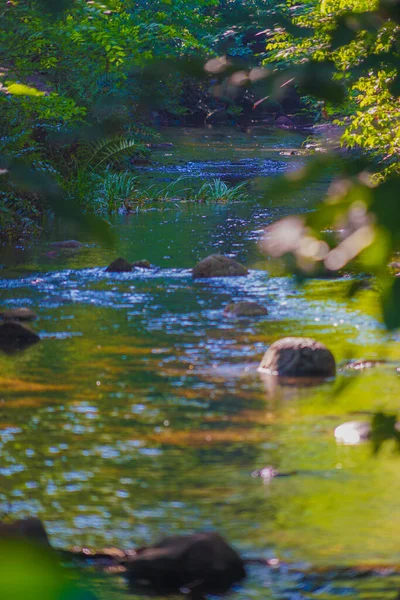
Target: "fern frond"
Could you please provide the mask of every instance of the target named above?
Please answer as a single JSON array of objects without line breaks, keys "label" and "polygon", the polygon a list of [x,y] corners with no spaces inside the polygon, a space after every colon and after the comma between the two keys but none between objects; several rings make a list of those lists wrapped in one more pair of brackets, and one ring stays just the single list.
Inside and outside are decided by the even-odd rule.
[{"label": "fern frond", "polygon": [[90,146],[91,148],[92,154],[85,164],[85,168],[92,170],[96,170],[103,164],[109,165],[108,164],[119,155],[126,153],[134,148],[138,151],[144,150],[145,149],[143,145],[136,142],[135,140],[121,137],[112,139],[103,139]]}]

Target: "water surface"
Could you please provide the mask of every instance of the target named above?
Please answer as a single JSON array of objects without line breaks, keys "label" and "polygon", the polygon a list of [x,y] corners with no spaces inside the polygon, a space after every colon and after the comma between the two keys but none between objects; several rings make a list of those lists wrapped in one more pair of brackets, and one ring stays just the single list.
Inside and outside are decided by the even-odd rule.
[{"label": "water surface", "polygon": [[[43,340],[22,353],[0,356],[0,511],[10,510],[17,517],[34,514],[44,519],[54,545],[61,547],[79,545],[132,547],[150,543],[164,535],[216,528],[247,556],[278,557],[292,566],[392,564],[400,560],[400,485],[399,456],[389,447],[372,459],[369,443],[355,447],[337,445],[332,432],[342,421],[368,418],[371,410],[398,411],[400,353],[397,334],[387,334],[381,325],[375,292],[366,289],[357,298],[349,299],[350,275],[334,280],[316,280],[300,288],[278,266],[261,255],[257,243],[266,224],[294,209],[309,210],[320,195],[325,182],[317,182],[301,201],[263,204],[254,201],[226,206],[187,206],[161,211],[149,211],[114,220],[118,246],[113,249],[86,238],[87,246],[78,252],[55,252],[46,241],[2,252],[0,278],[2,306],[29,306],[40,316],[35,326]],[[303,138],[278,134],[255,137],[211,130],[193,132],[173,132],[175,148],[157,151],[155,170],[145,177],[177,177],[177,163],[197,178],[209,177],[234,172],[246,152],[253,160],[250,176],[275,176],[278,171],[293,166],[299,157],[281,157],[281,149],[299,146]],[[385,359],[385,364],[361,373],[340,370],[337,382],[303,389],[273,387],[256,372],[258,363],[269,344],[284,335],[310,335],[323,341],[333,350],[340,369],[352,358]],[[274,573],[258,566],[238,591],[237,598],[332,598],[349,595],[364,598],[393,598],[394,577],[311,582],[284,568]],[[250,270],[249,278],[192,281],[190,267],[212,251],[239,258]],[[270,312],[265,319],[225,319],[222,308],[229,302],[246,299],[262,302]],[[131,260],[149,259],[158,269],[124,274],[106,274],[104,267],[119,254]],[[101,598],[115,600],[127,596],[122,578],[94,578],[93,583]],[[267,465],[298,474],[265,482],[251,473]],[[266,173],[257,169],[263,155],[277,167]],[[54,228],[52,240],[72,231]]]}]

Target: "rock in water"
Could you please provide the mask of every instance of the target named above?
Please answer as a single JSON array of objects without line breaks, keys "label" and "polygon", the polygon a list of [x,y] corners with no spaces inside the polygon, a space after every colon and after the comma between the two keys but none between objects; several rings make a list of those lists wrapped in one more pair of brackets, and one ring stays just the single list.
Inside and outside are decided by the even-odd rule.
[{"label": "rock in water", "polygon": [[255,302],[243,301],[244,302],[233,303],[226,306],[224,313],[229,316],[244,317],[249,317],[264,316],[268,314],[267,309],[263,306]]},{"label": "rock in water", "polygon": [[186,588],[206,593],[221,593],[228,590],[232,585],[245,577],[244,563],[237,553],[228,545],[222,537],[215,533],[199,533],[190,535],[167,537],[157,545],[139,550],[135,557],[127,566],[127,576],[132,586],[144,581],[158,592],[171,592]]},{"label": "rock in water", "polygon": [[25,307],[18,307],[20,308],[11,309],[1,312],[0,311],[0,316],[3,320],[24,321],[32,321],[37,319],[37,315],[30,309]]},{"label": "rock in water", "polygon": [[335,359],[331,352],[327,349],[325,345],[311,338],[293,337],[286,337],[272,344],[265,354],[262,360],[258,370],[268,374],[291,378],[323,378],[335,376],[336,370]]},{"label": "rock in water", "polygon": [[0,540],[7,540],[11,538],[16,539],[24,539],[41,544],[45,546],[51,546],[43,523],[37,518],[27,518],[25,519],[18,520],[12,523],[0,523]]},{"label": "rock in water", "polygon": [[0,347],[6,350],[9,349],[21,349],[37,342],[41,339],[39,337],[36,333],[26,326],[16,321],[5,321],[0,324]]},{"label": "rock in water", "polygon": [[209,256],[198,263],[194,268],[192,272],[193,278],[227,277],[240,276],[244,276],[248,275],[248,270],[242,265],[233,259],[216,254]]},{"label": "rock in water", "polygon": [[55,242],[51,243],[51,246],[62,249],[75,249],[80,248],[84,246],[84,244],[76,240],[65,240],[67,241],[63,241]]},{"label": "rock in water", "polygon": [[152,268],[152,266],[150,262],[146,260],[141,260],[134,262],[132,265],[133,268],[150,269]]},{"label": "rock in water", "polygon": [[132,264],[123,258],[118,258],[115,260],[107,267],[106,271],[109,272],[119,273],[124,272],[128,272],[132,271]]},{"label": "rock in water", "polygon": [[276,120],[275,124],[278,128],[279,127],[286,129],[292,129],[294,128],[294,124],[291,118],[286,116],[279,116]]}]

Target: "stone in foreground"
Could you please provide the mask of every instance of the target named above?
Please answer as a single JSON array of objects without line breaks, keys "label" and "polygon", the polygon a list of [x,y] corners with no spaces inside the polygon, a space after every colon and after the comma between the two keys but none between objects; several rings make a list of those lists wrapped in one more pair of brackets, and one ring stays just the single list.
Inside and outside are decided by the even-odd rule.
[{"label": "stone in foreground", "polygon": [[1,312],[0,313],[0,318],[6,321],[32,321],[37,319],[37,315],[30,309],[25,307],[19,307],[17,308],[11,309]]},{"label": "stone in foreground", "polygon": [[23,519],[10,523],[0,522],[0,541],[7,541],[10,539],[22,539],[41,544],[45,546],[51,546],[43,523],[37,518],[30,517]]},{"label": "stone in foreground", "polygon": [[123,272],[131,272],[132,270],[132,264],[123,258],[118,258],[115,260],[107,267],[106,272],[122,273]]},{"label": "stone in foreground", "polygon": [[159,592],[171,592],[178,591],[184,588],[201,593],[224,593],[235,583],[243,579],[246,575],[243,562],[235,550],[230,547],[221,536],[216,533],[196,533],[198,534],[167,537],[155,546],[140,549],[132,561],[127,564],[127,576],[132,587],[145,584]]},{"label": "stone in foreground", "polygon": [[194,268],[192,272],[193,278],[228,277],[244,276],[248,275],[248,270],[242,265],[233,259],[217,254],[209,256],[198,263]]},{"label": "stone in foreground", "polygon": [[261,372],[282,377],[293,378],[325,378],[334,376],[336,372],[335,360],[333,354],[327,349],[325,345],[311,338],[293,337],[286,337],[272,344],[265,354],[258,369]]},{"label": "stone in foreground", "polygon": [[16,321],[5,321],[0,324],[0,347],[6,350],[9,349],[21,349],[37,342],[41,339],[39,337],[36,333],[26,326]]},{"label": "stone in foreground", "polygon": [[227,316],[244,317],[252,317],[263,316],[268,315],[268,310],[263,306],[255,302],[243,301],[244,302],[233,303],[226,306],[224,312]]}]

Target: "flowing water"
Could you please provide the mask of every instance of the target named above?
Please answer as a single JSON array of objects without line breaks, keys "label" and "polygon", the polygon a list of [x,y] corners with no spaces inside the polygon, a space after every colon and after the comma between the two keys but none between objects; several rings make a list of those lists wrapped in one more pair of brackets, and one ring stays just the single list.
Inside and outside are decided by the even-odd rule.
[{"label": "flowing water", "polygon": [[[133,547],[150,543],[167,534],[217,529],[247,557],[278,557],[290,566],[275,570],[255,566],[235,594],[238,599],[317,598],[325,600],[346,596],[361,598],[395,598],[395,576],[344,579],[304,578],[295,569],[326,566],[395,564],[400,558],[400,457],[390,445],[374,458],[369,444],[338,446],[332,432],[342,421],[368,419],[372,410],[398,411],[400,350],[397,334],[387,334],[381,325],[376,295],[370,288],[349,300],[350,276],[329,280],[315,280],[300,288],[261,254],[257,244],[267,223],[294,210],[310,210],[326,184],[322,180],[307,191],[307,197],[259,203],[256,190],[254,201],[227,205],[187,205],[143,212],[114,220],[118,248],[112,249],[86,238],[87,245],[79,251],[54,251],[47,242],[2,251],[0,277],[1,300],[4,307],[29,306],[40,316],[35,326],[43,341],[25,351],[0,357],[0,509],[16,516],[37,515],[44,520],[53,544],[61,548],[76,545]],[[195,180],[218,176],[226,180],[273,176],[299,164],[299,158],[280,154],[284,150],[301,146],[302,136],[259,131],[249,134],[226,130],[167,130],[165,139],[174,141],[175,147],[154,151],[153,170],[139,168],[140,178],[170,181],[183,175]],[[274,387],[257,373],[258,364],[269,343],[286,335],[309,335],[324,341],[334,353],[340,368],[337,381],[311,388]],[[192,281],[190,267],[213,251],[236,257],[251,270],[248,278]],[[227,319],[222,315],[225,304],[242,299],[260,301],[270,312],[263,320]],[[134,260],[146,258],[159,268],[118,275],[106,273],[103,267],[118,255]],[[127,597],[123,578],[95,576],[92,583],[100,598],[115,600]],[[342,369],[350,359],[383,359],[383,364],[360,372]],[[267,465],[295,475],[266,481],[251,474]],[[71,230],[53,229],[53,239],[71,234]]]}]

